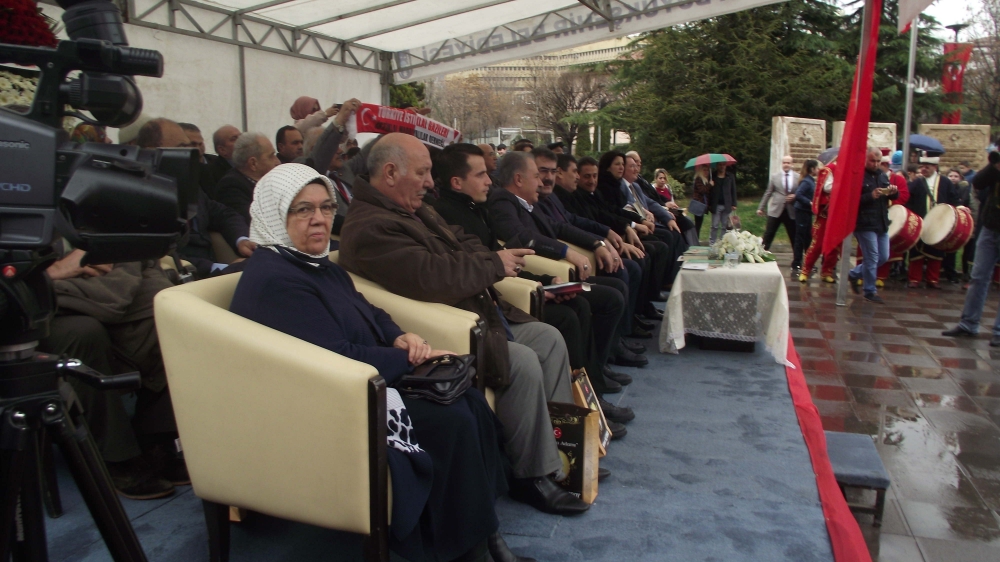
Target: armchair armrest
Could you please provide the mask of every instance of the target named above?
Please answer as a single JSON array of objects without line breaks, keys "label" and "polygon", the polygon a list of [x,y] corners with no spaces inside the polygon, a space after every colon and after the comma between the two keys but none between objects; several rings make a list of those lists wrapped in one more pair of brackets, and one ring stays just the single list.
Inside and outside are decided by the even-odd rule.
[{"label": "armchair armrest", "polygon": [[542,307],[544,303],[544,293],[539,285],[534,281],[513,277],[508,277],[494,284],[495,288],[505,301],[540,320],[542,315]]},{"label": "armchair armrest", "polygon": [[222,235],[221,233],[210,231],[209,233],[212,245],[213,251],[215,255],[217,263],[231,264],[235,262],[239,257]]},{"label": "armchair armrest", "polygon": [[594,255],[593,251],[577,246],[561,240],[565,244],[575,251],[581,254],[589,260],[591,267],[591,272],[596,274],[597,270],[597,264]]},{"label": "armchair armrest", "polygon": [[565,260],[554,260],[536,255],[524,256],[525,262],[524,270],[537,275],[550,275],[554,277],[559,277],[564,281],[578,280],[578,276],[574,265]]}]

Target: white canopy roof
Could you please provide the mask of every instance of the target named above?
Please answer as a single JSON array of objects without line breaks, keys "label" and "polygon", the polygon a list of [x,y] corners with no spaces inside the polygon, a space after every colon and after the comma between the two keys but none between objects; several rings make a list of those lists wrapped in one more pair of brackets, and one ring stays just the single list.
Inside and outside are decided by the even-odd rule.
[{"label": "white canopy roof", "polygon": [[387,52],[392,54],[391,68],[396,82],[404,82],[567,48],[779,2],[784,0],[371,0],[367,2],[355,0],[128,0],[131,24],[155,27],[273,50],[383,72],[389,71]]}]

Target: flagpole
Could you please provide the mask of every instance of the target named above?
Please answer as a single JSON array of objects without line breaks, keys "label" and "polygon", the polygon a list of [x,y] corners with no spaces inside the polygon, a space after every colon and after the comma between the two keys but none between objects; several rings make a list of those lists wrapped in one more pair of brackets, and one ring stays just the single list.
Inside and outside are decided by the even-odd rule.
[{"label": "flagpole", "polygon": [[[860,73],[865,67],[868,56],[869,40],[868,26],[873,14],[873,0],[865,0],[861,30],[861,38],[858,65],[859,72],[854,86],[855,92],[851,99],[857,99],[860,95],[861,78]],[[842,243],[836,301],[836,306],[846,306],[847,289],[850,282],[848,277],[851,266],[850,262],[852,246],[852,236],[845,237]]]},{"label": "flagpole", "polygon": [[910,39],[908,69],[905,106],[902,153],[903,173],[905,174],[905,168],[909,163],[909,156],[910,142],[909,138],[912,124],[912,106],[913,102],[915,66],[918,38],[918,16],[911,21],[910,28],[911,35]]}]

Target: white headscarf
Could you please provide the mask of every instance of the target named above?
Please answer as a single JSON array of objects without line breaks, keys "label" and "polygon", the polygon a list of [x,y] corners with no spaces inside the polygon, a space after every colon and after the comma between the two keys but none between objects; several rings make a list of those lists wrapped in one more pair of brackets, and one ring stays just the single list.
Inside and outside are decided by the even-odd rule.
[{"label": "white headscarf", "polygon": [[[330,194],[331,199],[335,200],[332,181],[307,165],[291,163],[277,166],[259,180],[256,184],[250,210],[251,219],[249,240],[261,246],[268,246],[277,251],[274,247],[278,246],[300,253],[295,247],[287,231],[288,212],[294,199],[306,185],[317,181],[323,183]],[[325,258],[330,252],[325,249],[320,255],[304,254],[314,258]]]}]

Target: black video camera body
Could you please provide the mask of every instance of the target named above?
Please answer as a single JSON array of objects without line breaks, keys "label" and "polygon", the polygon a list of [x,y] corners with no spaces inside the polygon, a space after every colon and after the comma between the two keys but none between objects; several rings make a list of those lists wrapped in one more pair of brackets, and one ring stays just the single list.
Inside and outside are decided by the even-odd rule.
[{"label": "black video camera body", "polygon": [[[163,62],[159,52],[128,47],[119,10],[108,0],[61,0],[67,31],[73,40],[60,42],[57,49],[0,44],[0,62],[38,66],[41,74],[33,103],[27,115],[0,108],[0,249],[38,249],[50,245],[57,230],[74,246],[88,251],[87,263],[112,263],[164,256],[182,232],[197,203],[198,158],[196,149],[141,150],[135,147],[94,143],[71,143],[61,125],[65,106],[92,112],[93,120],[79,113],[70,113],[98,125],[123,126],[137,119],[142,110],[142,99],[132,75],[162,76]],[[79,77],[67,80],[68,73],[82,70]]]},{"label": "black video camera body", "polygon": [[[76,248],[87,251],[83,263],[115,263],[158,258],[167,254],[197,210],[199,157],[196,149],[142,149],[132,146],[70,142],[61,125],[64,115],[74,115],[91,124],[120,127],[133,122],[142,112],[142,99],[133,75],[162,77],[163,59],[157,51],[128,47],[119,8],[108,0],[59,0],[70,41],[61,41],[56,48],[0,44],[0,62],[38,67],[41,73],[31,109],[25,114],[0,107],[0,325],[0,347],[21,332],[19,339],[43,336],[54,309],[51,284],[42,273],[55,258],[50,249],[57,231]],[[73,71],[81,71],[78,77],[67,78]]]}]

